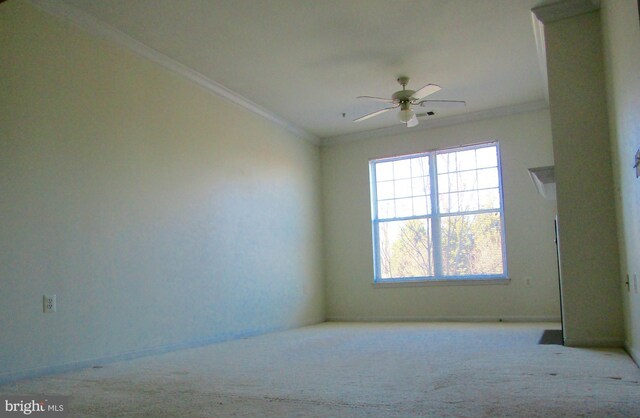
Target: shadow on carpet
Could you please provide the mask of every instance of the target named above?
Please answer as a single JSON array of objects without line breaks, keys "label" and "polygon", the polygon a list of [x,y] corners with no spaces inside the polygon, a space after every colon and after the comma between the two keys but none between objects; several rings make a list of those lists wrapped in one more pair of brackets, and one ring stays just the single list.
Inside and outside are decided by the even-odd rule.
[{"label": "shadow on carpet", "polygon": [[563,337],[562,330],[545,330],[538,343],[538,344],[551,345],[563,345]]}]

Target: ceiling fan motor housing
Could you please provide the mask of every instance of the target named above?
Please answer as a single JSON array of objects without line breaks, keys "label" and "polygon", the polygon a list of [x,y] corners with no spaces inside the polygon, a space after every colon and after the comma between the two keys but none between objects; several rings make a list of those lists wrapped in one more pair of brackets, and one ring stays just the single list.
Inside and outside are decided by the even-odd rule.
[{"label": "ceiling fan motor housing", "polygon": [[392,100],[393,100],[399,103],[409,102],[415,92],[416,91],[410,90],[402,90],[395,92],[392,96]]},{"label": "ceiling fan motor housing", "polygon": [[407,85],[409,81],[409,77],[403,76],[397,77],[397,82],[404,88],[401,90],[396,92],[392,95],[392,99],[398,103],[403,104],[411,101],[413,95],[414,95],[415,91],[406,89],[406,85]]}]

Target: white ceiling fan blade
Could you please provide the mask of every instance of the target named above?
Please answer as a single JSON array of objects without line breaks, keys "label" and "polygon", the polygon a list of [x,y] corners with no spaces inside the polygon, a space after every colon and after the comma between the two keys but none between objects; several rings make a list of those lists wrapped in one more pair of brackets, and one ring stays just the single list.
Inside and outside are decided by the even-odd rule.
[{"label": "white ceiling fan blade", "polygon": [[419,123],[417,116],[414,114],[412,118],[406,123],[406,125],[408,128],[413,127],[418,125]]},{"label": "white ceiling fan blade", "polygon": [[394,103],[394,100],[392,99],[378,97],[368,96],[359,96],[356,98],[361,99],[368,99],[383,102],[390,103]]},{"label": "white ceiling fan blade", "polygon": [[437,92],[441,90],[441,87],[437,85],[433,84],[428,84],[416,91],[412,96],[414,99],[419,100],[427,96]]},{"label": "white ceiling fan blade", "polygon": [[461,108],[466,106],[466,101],[444,100],[422,100],[417,104],[423,107],[434,108],[446,109],[455,108]]},{"label": "white ceiling fan blade", "polygon": [[367,114],[352,121],[355,122],[359,122],[368,119],[386,112],[392,109],[394,109],[398,107],[399,106],[394,106],[386,108]]}]

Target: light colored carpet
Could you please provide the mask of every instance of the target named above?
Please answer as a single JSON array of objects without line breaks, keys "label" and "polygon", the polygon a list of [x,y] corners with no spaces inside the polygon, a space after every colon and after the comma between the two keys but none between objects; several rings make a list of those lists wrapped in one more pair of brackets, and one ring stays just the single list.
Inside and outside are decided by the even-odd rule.
[{"label": "light colored carpet", "polygon": [[640,417],[640,370],[621,349],[581,349],[537,344],[542,332],[555,324],[496,324],[386,323],[380,324],[326,323],[319,325],[106,365],[102,368],[94,368],[0,386],[0,394],[71,395],[69,410],[73,417],[372,417],[420,416],[485,417]]}]

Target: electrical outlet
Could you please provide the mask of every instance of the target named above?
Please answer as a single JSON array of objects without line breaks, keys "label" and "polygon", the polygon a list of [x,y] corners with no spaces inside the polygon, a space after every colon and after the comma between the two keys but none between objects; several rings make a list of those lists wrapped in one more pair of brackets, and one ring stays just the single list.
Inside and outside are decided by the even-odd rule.
[{"label": "electrical outlet", "polygon": [[529,276],[525,276],[524,279],[524,283],[525,287],[531,287],[531,282],[532,278]]},{"label": "electrical outlet", "polygon": [[43,308],[43,312],[46,313],[52,313],[56,312],[56,295],[44,295],[43,300],[44,305]]}]

